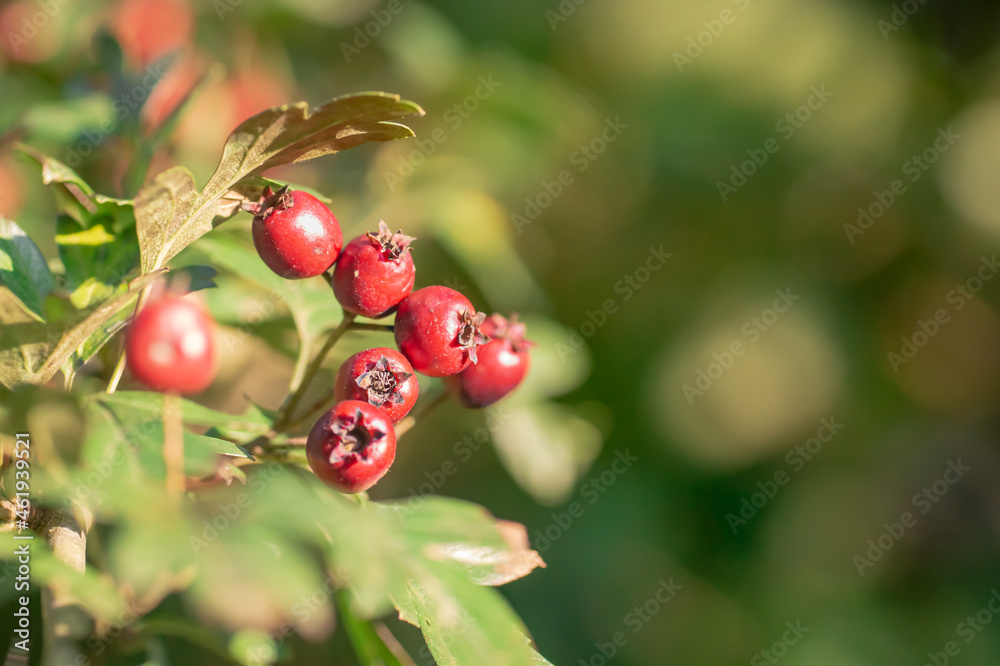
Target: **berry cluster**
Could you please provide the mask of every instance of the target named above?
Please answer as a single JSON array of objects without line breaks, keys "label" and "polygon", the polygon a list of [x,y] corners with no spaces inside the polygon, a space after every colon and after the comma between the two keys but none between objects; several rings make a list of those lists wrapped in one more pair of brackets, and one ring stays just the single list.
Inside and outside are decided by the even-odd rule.
[{"label": "berry cluster", "polygon": [[[443,286],[430,286],[414,291],[415,271],[409,245],[416,239],[391,230],[383,221],[376,230],[358,236],[345,245],[338,221],[323,203],[305,191],[291,191],[286,187],[275,192],[268,188],[258,202],[243,205],[253,215],[252,237],[259,256],[272,271],[288,280],[328,275],[335,296],[347,315],[379,319],[395,312],[394,336],[398,350],[380,347],[366,350],[347,358],[338,371],[333,393],[337,403],[316,421],[306,440],[306,457],[316,476],[342,492],[362,492],[381,480],[395,459],[397,426],[416,404],[419,392],[416,374],[444,378],[449,393],[465,407],[482,408],[502,399],[519,385],[528,370],[529,357],[524,325],[513,318],[477,313],[471,302],[459,292]],[[141,310],[130,329],[127,354],[133,375],[156,390],[186,393],[202,391],[212,380],[211,319],[198,305],[173,295]]]}]

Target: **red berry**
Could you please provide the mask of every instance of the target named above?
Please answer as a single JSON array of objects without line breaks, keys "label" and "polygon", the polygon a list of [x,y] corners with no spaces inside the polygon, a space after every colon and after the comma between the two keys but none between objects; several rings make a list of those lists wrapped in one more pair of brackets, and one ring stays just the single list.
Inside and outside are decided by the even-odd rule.
[{"label": "red berry", "polygon": [[134,376],[155,391],[185,393],[197,393],[207,388],[214,378],[212,329],[214,323],[210,315],[195,302],[176,296],[167,296],[161,300],[149,304],[137,314],[128,331],[126,339],[126,353],[128,366]]},{"label": "red berry", "polygon": [[468,299],[455,290],[441,286],[431,286],[413,292],[399,304],[395,321],[395,339],[398,347],[416,371],[428,376],[440,377],[456,374],[477,360],[477,348],[490,340],[479,331],[486,314],[477,314]]},{"label": "red berry", "polygon": [[419,389],[418,383],[411,366],[404,356],[394,349],[386,348],[374,348],[356,354],[347,359],[339,369],[335,385],[335,399],[340,400],[356,400],[365,401],[384,410],[395,424],[407,415],[417,401]]},{"label": "red berry", "polygon": [[484,321],[482,331],[493,339],[478,350],[478,364],[471,365],[457,375],[446,378],[446,383],[453,396],[466,407],[477,408],[489,406],[512,392],[523,380],[528,370],[530,362],[528,350],[532,343],[524,339],[525,325],[517,321],[516,314],[510,321],[495,313]]},{"label": "red berry", "polygon": [[415,270],[409,245],[415,239],[400,232],[393,234],[384,221],[380,221],[378,232],[369,232],[353,239],[343,250],[334,272],[333,287],[337,299],[346,311],[371,318],[379,318],[388,314],[413,290]]},{"label": "red berry", "polygon": [[330,268],[337,259],[343,245],[342,233],[336,218],[324,204],[308,193],[301,191],[288,191],[286,186],[274,194],[268,187],[258,204],[244,204],[245,209],[255,214],[252,227],[252,234],[255,246],[264,263],[281,277],[292,279],[302,279],[322,274]]},{"label": "red berry", "polygon": [[383,410],[366,402],[354,400],[347,400],[337,404],[317,420],[307,439],[306,452],[310,467],[321,480],[342,492],[355,493],[366,490],[374,485],[385,475],[394,460],[396,448],[396,437],[392,422]]}]

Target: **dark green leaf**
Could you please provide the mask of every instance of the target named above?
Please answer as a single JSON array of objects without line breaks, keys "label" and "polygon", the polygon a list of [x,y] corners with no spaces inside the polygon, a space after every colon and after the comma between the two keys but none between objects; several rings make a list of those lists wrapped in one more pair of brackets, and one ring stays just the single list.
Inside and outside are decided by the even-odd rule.
[{"label": "dark green leaf", "polygon": [[172,270],[169,284],[171,289],[185,293],[216,288],[217,286],[213,279],[219,272],[211,266],[201,265],[192,265]]},{"label": "dark green leaf", "polygon": [[45,321],[44,300],[54,288],[55,282],[44,257],[36,245],[14,221],[0,217],[0,279],[21,302],[32,316],[41,321]]},{"label": "dark green leaf", "polygon": [[77,309],[85,309],[112,296],[125,277],[136,265],[138,257],[138,244],[134,226],[126,226],[119,235],[115,235],[115,220],[111,215],[98,213],[83,224],[66,215],[60,216],[57,222],[57,233],[56,240],[65,270],[65,288],[70,292],[70,300]]}]

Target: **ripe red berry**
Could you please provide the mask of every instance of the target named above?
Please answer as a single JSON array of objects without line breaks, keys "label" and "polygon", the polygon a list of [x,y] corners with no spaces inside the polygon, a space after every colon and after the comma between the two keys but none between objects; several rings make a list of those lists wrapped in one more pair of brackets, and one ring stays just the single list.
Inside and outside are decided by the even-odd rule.
[{"label": "ripe red berry", "polygon": [[337,259],[343,245],[342,233],[336,218],[324,204],[308,193],[301,191],[288,191],[287,186],[275,193],[268,187],[259,203],[244,205],[244,209],[254,213],[252,234],[255,246],[264,263],[280,276],[289,279],[302,279],[322,274],[330,268]]},{"label": "ripe red berry", "polygon": [[528,370],[530,362],[528,350],[532,343],[524,338],[526,327],[513,316],[509,321],[497,313],[483,321],[482,331],[493,339],[478,350],[478,364],[471,365],[457,375],[446,378],[445,382],[455,399],[466,407],[477,408],[489,406],[512,392],[523,380]]},{"label": "ripe red berry", "polygon": [[154,390],[164,392],[197,393],[207,388],[214,378],[212,329],[214,323],[210,315],[197,303],[177,296],[167,296],[161,300],[149,304],[137,314],[128,331],[126,338],[126,355],[129,369],[136,378]]},{"label": "ripe red berry", "polygon": [[396,437],[392,422],[383,410],[366,402],[354,400],[347,400],[337,404],[317,420],[307,437],[306,452],[310,467],[321,480],[342,492],[355,493],[366,490],[374,485],[385,475],[394,460],[396,448]]},{"label": "ripe red berry", "polygon": [[407,415],[417,401],[419,388],[417,379],[410,364],[402,354],[391,348],[374,348],[356,354],[347,359],[339,369],[335,385],[335,399],[340,400],[356,400],[365,401],[384,410],[395,424]]},{"label": "ripe red berry", "polygon": [[395,339],[398,347],[416,371],[428,376],[440,377],[456,374],[477,360],[477,348],[490,340],[479,331],[486,314],[477,314],[468,299],[455,290],[441,286],[431,286],[413,292],[399,304],[395,321]]},{"label": "ripe red berry", "polygon": [[380,221],[378,232],[369,232],[353,239],[343,250],[334,272],[333,287],[337,299],[346,311],[371,318],[380,318],[390,313],[413,289],[415,272],[409,245],[415,239],[400,232],[392,233],[384,221]]}]

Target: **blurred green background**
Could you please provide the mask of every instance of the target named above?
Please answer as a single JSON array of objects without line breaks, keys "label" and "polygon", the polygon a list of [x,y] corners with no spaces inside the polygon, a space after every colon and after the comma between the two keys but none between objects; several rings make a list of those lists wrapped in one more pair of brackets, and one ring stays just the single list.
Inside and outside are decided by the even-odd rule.
[{"label": "blurred green background", "polygon": [[[359,90],[388,90],[421,104],[428,114],[412,123],[419,138],[363,148],[272,174],[322,191],[349,237],[385,221],[416,237],[417,285],[445,284],[461,289],[484,311],[521,312],[535,341],[533,376],[518,395],[485,415],[447,406],[414,430],[373,498],[419,498],[429,492],[480,502],[499,517],[524,523],[549,567],[502,589],[554,664],[838,664],[997,664],[1000,636],[989,604],[1000,588],[1000,458],[996,444],[1000,367],[1000,284],[995,256],[1000,235],[1000,5],[977,1],[880,3],[842,0],[568,0],[474,3],[444,0],[284,0],[269,2],[29,2],[5,3],[0,13],[0,212],[15,219],[53,255],[54,205],[30,168],[11,157],[11,142],[23,140],[76,167],[100,192],[134,195],[122,156],[134,149],[119,130],[154,126],[192,83],[204,77],[180,123],[154,156],[152,174],[173,164],[187,164],[204,183],[231,128],[263,108],[302,99],[314,103]],[[202,399],[217,408],[240,410],[248,399],[276,408],[293,365],[294,341],[279,339],[288,319],[223,271],[206,300],[230,334],[219,383]],[[322,663],[354,663],[342,639],[322,651]],[[181,643],[190,663],[215,663]],[[337,351],[340,359],[362,348],[360,337]],[[24,19],[47,16],[29,37]],[[126,58],[119,63],[109,35],[121,42]],[[226,227],[249,228],[245,214]],[[249,321],[257,338],[239,335]]]}]

